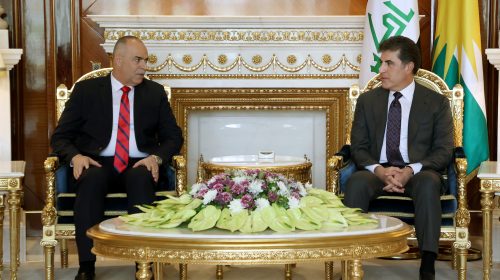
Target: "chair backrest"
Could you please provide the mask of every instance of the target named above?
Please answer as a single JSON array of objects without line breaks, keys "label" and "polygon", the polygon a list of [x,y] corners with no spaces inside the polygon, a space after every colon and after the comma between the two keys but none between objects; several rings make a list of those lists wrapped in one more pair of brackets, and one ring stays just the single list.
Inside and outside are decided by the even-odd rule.
[{"label": "chair backrest", "polygon": [[[63,111],[64,111],[65,105],[71,94],[73,90],[76,83],[85,80],[93,78],[102,77],[108,75],[114,68],[102,68],[87,73],[77,79],[77,80],[69,90],[64,84],[59,85],[56,90],[56,122],[58,121]],[[165,92],[167,93],[168,99],[170,102],[171,89],[169,85],[164,85]],[[146,74],[145,79],[149,79]]]},{"label": "chair backrest", "polygon": [[[449,99],[453,118],[454,142],[455,147],[461,147],[463,140],[463,102],[464,94],[462,86],[458,84],[456,85],[450,90],[444,81],[437,75],[427,70],[419,69],[414,76],[415,81],[420,84],[435,91],[444,95]],[[366,87],[362,90],[356,85],[351,86],[347,99],[347,104],[346,129],[345,134],[346,140],[346,144],[351,144],[351,132],[355,109],[358,97],[363,93],[380,86],[381,82],[378,74],[369,81]]]}]

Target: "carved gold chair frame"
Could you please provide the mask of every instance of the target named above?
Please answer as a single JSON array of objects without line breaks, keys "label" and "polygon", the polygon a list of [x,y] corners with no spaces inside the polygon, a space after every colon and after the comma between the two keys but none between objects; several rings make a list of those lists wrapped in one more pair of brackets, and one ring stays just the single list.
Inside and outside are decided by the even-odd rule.
[{"label": "carved gold chair frame", "polygon": [[[44,250],[45,260],[45,279],[54,279],[54,254],[56,245],[60,242],[60,247],[61,265],[63,268],[68,266],[68,253],[67,240],[75,238],[75,229],[74,224],[57,224],[58,216],[67,214],[65,213],[58,213],[56,202],[56,195],[69,195],[67,194],[57,194],[56,187],[56,172],[59,167],[59,161],[57,156],[50,156],[44,161],[45,177],[47,186],[46,193],[45,205],[42,211],[42,215],[43,235],[40,243]],[[179,195],[185,192],[187,179],[186,174],[186,166],[184,158],[180,156],[175,156],[172,163],[175,170],[176,190],[176,194]],[[58,121],[72,92],[74,85],[69,90],[63,83],[56,89],[56,122]],[[112,68],[102,68],[85,74],[78,79],[75,83],[84,80],[108,75],[112,70]],[[126,214],[126,211],[116,211],[108,215],[119,215]],[[126,194],[119,193],[110,195],[126,197]],[[170,95],[170,87],[164,86],[167,94]]]},{"label": "carved gold chair frame", "polygon": [[[451,261],[453,269],[458,269],[459,279],[465,279],[467,258],[468,250],[471,245],[469,238],[468,228],[470,221],[470,216],[467,206],[467,197],[466,184],[471,179],[466,176],[467,163],[466,158],[455,158],[455,168],[457,184],[457,194],[456,199],[458,203],[458,207],[454,215],[454,226],[441,226],[440,241],[452,241],[452,257]],[[462,147],[463,143],[463,109],[464,95],[463,88],[459,85],[454,86],[453,89],[449,89],[445,82],[437,75],[427,70],[419,69],[414,78],[416,82],[440,93],[444,95],[449,99],[453,118],[453,134],[455,147]],[[352,124],[357,100],[359,95],[369,90],[380,86],[381,82],[378,75],[369,81],[365,89],[361,90],[357,84],[351,87],[346,101],[348,109],[347,109],[345,129],[346,145],[350,145]],[[339,194],[340,188],[339,181],[341,168],[346,165],[343,156],[338,154],[329,159],[328,166],[331,185],[329,185],[329,190]],[[416,239],[415,234],[409,238]],[[391,213],[380,213],[389,215]]]}]

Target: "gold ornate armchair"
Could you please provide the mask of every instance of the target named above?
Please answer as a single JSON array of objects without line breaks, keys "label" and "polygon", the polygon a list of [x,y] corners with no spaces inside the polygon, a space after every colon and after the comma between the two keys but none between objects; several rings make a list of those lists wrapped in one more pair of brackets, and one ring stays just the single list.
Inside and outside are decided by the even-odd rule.
[{"label": "gold ornate armchair", "polygon": [[[60,241],[61,267],[68,267],[68,254],[67,239],[74,239],[75,231],[73,216],[73,206],[76,195],[68,185],[68,176],[72,176],[69,166],[64,165],[60,165],[57,155],[51,155],[44,161],[44,167],[46,175],[46,184],[47,184],[45,205],[42,211],[42,215],[43,235],[40,244],[44,248],[45,260],[45,279],[54,279],[54,255],[55,247]],[[180,156],[175,156],[171,165],[175,170],[174,172],[169,166],[166,173],[170,183],[169,189],[175,189],[176,194],[182,194],[185,190],[187,180],[186,175],[186,166],[184,158]],[[105,219],[110,218],[128,213],[127,212],[126,199],[126,193],[111,193],[106,196],[106,200]],[[56,91],[56,121],[58,121],[71,94],[73,87],[69,89],[64,85],[60,85]],[[97,77],[106,76],[111,72],[112,68],[103,68],[88,73],[79,78],[75,83],[84,80]],[[165,190],[155,193],[159,199],[164,199]],[[165,87],[167,94],[170,92],[170,87]]]},{"label": "gold ornate armchair", "polygon": [[[454,123],[454,141],[455,147],[453,160],[448,169],[446,179],[449,185],[449,191],[441,196],[442,216],[441,236],[440,241],[452,241],[452,268],[458,269],[459,279],[464,279],[466,270],[467,254],[470,243],[468,235],[468,226],[471,219],[467,208],[466,187],[467,180],[466,175],[467,162],[462,147],[463,113],[463,101],[464,95],[462,87],[457,84],[451,91],[444,81],[434,73],[420,69],[415,76],[415,81],[420,84],[436,91],[444,95],[449,99]],[[352,86],[347,97],[346,136],[346,142],[343,148],[329,160],[328,166],[331,185],[329,189],[341,195],[347,179],[356,169],[355,165],[350,160],[350,138],[352,125],[357,99],[360,95],[369,90],[381,86],[378,74],[369,81],[365,89],[361,90],[357,85]],[[414,216],[414,210],[411,198],[398,196],[381,196],[370,204],[369,212],[374,212],[399,218],[409,224],[413,224]]]}]

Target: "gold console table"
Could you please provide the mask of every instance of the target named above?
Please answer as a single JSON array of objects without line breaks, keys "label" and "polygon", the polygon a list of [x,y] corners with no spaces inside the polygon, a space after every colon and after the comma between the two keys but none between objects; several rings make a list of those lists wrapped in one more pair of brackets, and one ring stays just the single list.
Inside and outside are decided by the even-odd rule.
[{"label": "gold console table", "polygon": [[492,161],[482,162],[477,176],[480,180],[481,204],[483,219],[483,279],[487,280],[491,279],[492,255],[492,221],[493,201],[494,195],[500,195],[500,162]]},{"label": "gold console table", "polygon": [[[140,267],[136,274],[137,279],[146,280],[152,277],[150,262],[161,263],[180,264],[180,280],[187,280],[187,264],[212,264],[218,267],[217,273],[218,279],[222,278],[221,265],[244,264],[286,264],[285,279],[291,279],[291,264],[311,262],[325,262],[325,278],[329,280],[333,279],[333,261],[338,260],[345,261],[343,279],[362,279],[363,275],[361,260],[393,255],[408,250],[407,237],[413,232],[412,228],[395,218],[384,216],[375,216],[380,220],[377,228],[363,226],[351,227],[334,231],[299,231],[287,233],[279,233],[271,231],[255,234],[234,233],[217,229],[198,232],[193,232],[186,228],[161,229],[147,228],[129,225],[117,218],[107,220],[89,229],[86,234],[94,241],[93,253],[102,256],[138,262]],[[155,269],[158,280],[162,272]]]},{"label": "gold console table", "polygon": [[5,193],[7,196],[7,202],[9,209],[10,241],[10,267],[11,279],[17,279],[17,271],[19,263],[20,231],[20,207],[22,196],[24,172],[25,172],[25,161],[0,161],[0,226],[1,230],[0,237],[0,276],[3,271],[3,228],[5,204]]},{"label": "gold console table", "polygon": [[235,155],[229,156],[215,157],[206,162],[200,156],[198,176],[198,179],[206,180],[217,174],[224,172],[229,169],[241,169],[245,170],[252,169],[258,169],[281,174],[289,178],[302,182],[302,183],[311,182],[311,170],[312,164],[306,157],[302,158],[298,157],[277,155],[271,159],[261,159],[256,155]]}]

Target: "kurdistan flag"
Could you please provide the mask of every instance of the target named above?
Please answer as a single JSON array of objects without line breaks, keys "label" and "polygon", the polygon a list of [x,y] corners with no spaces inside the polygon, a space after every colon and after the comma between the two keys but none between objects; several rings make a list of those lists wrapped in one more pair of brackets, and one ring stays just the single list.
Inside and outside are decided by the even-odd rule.
[{"label": "kurdistan flag", "polygon": [[440,0],[438,4],[436,26],[432,64],[432,71],[442,77],[451,89],[457,82],[464,87],[464,121],[463,144],[468,163],[467,174],[475,170],[481,162],[487,159],[489,154],[484,91],[481,42],[479,20],[478,0]]},{"label": "kurdistan flag", "polygon": [[367,82],[378,73],[381,62],[378,50],[380,42],[392,36],[400,35],[405,36],[417,42],[419,35],[418,0],[369,0],[367,4],[364,29],[364,35],[360,76],[359,81],[360,88],[364,88]]}]

